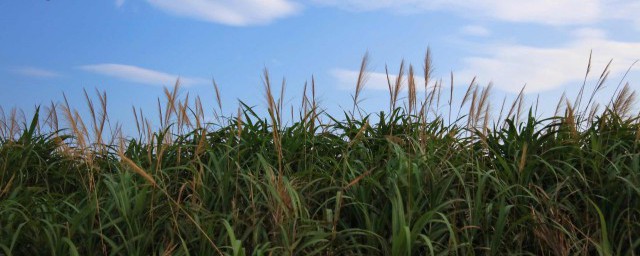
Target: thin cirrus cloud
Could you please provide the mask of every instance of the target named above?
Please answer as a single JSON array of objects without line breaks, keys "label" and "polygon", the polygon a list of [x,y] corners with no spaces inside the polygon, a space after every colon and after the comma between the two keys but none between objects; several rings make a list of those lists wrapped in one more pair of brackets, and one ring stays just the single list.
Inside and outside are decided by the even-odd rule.
[{"label": "thin cirrus cloud", "polygon": [[640,2],[628,0],[536,0],[523,1],[501,0],[483,0],[465,1],[433,0],[429,1],[423,0],[312,0],[317,5],[331,6],[352,11],[365,11],[388,10],[400,13],[415,13],[439,10],[451,12],[466,17],[480,18],[510,22],[520,22],[550,25],[588,25],[604,20],[630,20],[634,22],[640,27],[640,16],[634,15],[640,11]]},{"label": "thin cirrus cloud", "polygon": [[491,35],[491,31],[485,27],[477,25],[469,25],[461,28],[460,31],[462,34],[471,36],[484,37],[489,36]]},{"label": "thin cirrus cloud", "polygon": [[55,78],[63,76],[60,73],[53,71],[35,67],[19,67],[9,70],[12,72],[23,76],[39,78]]},{"label": "thin cirrus cloud", "polygon": [[125,81],[143,84],[163,86],[168,86],[174,84],[179,78],[181,85],[187,86],[207,83],[209,81],[201,78],[185,77],[181,77],[177,75],[162,72],[131,65],[117,64],[108,63],[106,64],[97,64],[80,66],[79,68],[86,71],[106,76],[118,78]]},{"label": "thin cirrus cloud", "polygon": [[277,19],[287,17],[297,13],[300,9],[300,5],[289,0],[146,0],[149,4],[170,14],[211,22],[234,26],[243,26],[267,24]]},{"label": "thin cirrus cloud", "polygon": [[[535,0],[523,1],[501,0],[476,0],[472,1],[426,0],[310,0],[299,2],[291,0],[145,0],[149,4],[170,14],[211,22],[235,26],[245,26],[267,24],[275,20],[294,15],[300,12],[303,5],[320,6],[329,6],[352,11],[365,11],[388,10],[398,13],[418,13],[438,10],[445,11],[467,17],[513,22],[535,23],[549,25],[588,25],[604,20],[626,20],[634,22],[640,30],[640,16],[634,14],[640,12],[640,2],[628,0]],[[115,0],[117,6],[122,6],[125,0]]]},{"label": "thin cirrus cloud", "polygon": [[[337,68],[330,71],[330,74],[337,82],[338,87],[345,90],[350,90],[355,89],[360,71],[338,68]],[[364,88],[374,90],[388,90],[389,86],[389,80],[394,86],[398,76],[390,73],[387,79],[387,73],[373,72],[366,72],[366,82]],[[424,77],[420,76],[414,76],[417,85],[416,89],[419,91],[424,91]],[[401,83],[403,89],[407,89],[407,80],[404,76]]]}]

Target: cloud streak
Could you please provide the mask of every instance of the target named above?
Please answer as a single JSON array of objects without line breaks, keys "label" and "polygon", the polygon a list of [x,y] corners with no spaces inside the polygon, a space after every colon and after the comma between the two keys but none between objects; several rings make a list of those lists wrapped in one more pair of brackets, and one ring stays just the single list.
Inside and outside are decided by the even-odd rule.
[{"label": "cloud streak", "polygon": [[97,64],[80,66],[79,68],[85,71],[112,77],[131,82],[143,84],[165,86],[169,86],[174,84],[179,77],[181,84],[186,86],[206,83],[209,81],[201,78],[185,77],[181,77],[178,75],[171,74],[158,71],[130,65],[106,63],[108,64]]},{"label": "cloud streak", "polygon": [[16,74],[18,74],[24,76],[40,78],[54,78],[61,77],[62,75],[54,71],[33,67],[18,67],[20,68],[16,68],[9,70]]},{"label": "cloud streak", "polygon": [[[170,14],[210,22],[234,26],[264,25],[276,20],[294,15],[302,11],[302,5],[328,6],[356,12],[385,10],[397,13],[421,13],[431,11],[446,11],[466,17],[512,22],[543,24],[556,26],[569,25],[590,25],[605,20],[624,20],[633,22],[640,30],[640,16],[636,15],[640,10],[640,3],[635,1],[621,0],[533,0],[526,1],[492,0],[455,1],[445,0],[311,0],[298,2],[291,0],[145,0],[148,4]],[[125,0],[116,0],[116,6],[121,7]]]},{"label": "cloud streak", "polygon": [[[359,74],[359,71],[337,68],[339,69],[334,69],[329,72],[332,77],[336,79],[338,87],[345,90],[355,90]],[[377,90],[381,90],[388,91],[388,87],[387,74],[379,72],[366,72],[367,79],[365,85],[365,89]],[[418,91],[424,91],[424,77],[418,76],[413,76],[416,82],[416,86]],[[398,76],[396,75],[389,74],[389,82],[390,80],[393,87]],[[405,76],[402,82],[402,88],[405,89],[407,88],[407,80]]]},{"label": "cloud streak", "polygon": [[460,30],[461,33],[465,35],[475,36],[480,37],[486,37],[491,35],[491,31],[486,28],[482,26],[476,25],[467,25],[469,26],[462,27]]},{"label": "cloud streak", "polygon": [[640,16],[636,15],[640,10],[640,2],[624,0],[536,0],[520,1],[504,0],[485,0],[463,1],[437,0],[426,1],[422,0],[313,0],[317,5],[331,6],[352,11],[367,11],[388,10],[398,13],[417,13],[438,10],[453,12],[465,17],[471,17],[512,22],[520,22],[550,25],[588,25],[604,20],[629,20],[636,23],[640,28]]},{"label": "cloud streak", "polygon": [[267,24],[277,19],[286,17],[297,13],[300,9],[300,5],[288,0],[146,0],[149,4],[170,14],[211,22],[234,26],[243,26]]}]

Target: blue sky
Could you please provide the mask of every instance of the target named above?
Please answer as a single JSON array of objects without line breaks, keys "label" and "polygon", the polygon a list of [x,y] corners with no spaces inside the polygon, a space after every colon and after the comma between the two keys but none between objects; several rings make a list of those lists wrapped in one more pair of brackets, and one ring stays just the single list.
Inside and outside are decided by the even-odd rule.
[{"label": "blue sky", "polygon": [[[608,89],[611,93],[625,72],[640,54],[640,2],[628,0],[535,0],[525,1],[489,0],[450,1],[438,0],[113,0],[94,1],[46,0],[0,1],[0,104],[5,110],[16,107],[29,111],[36,105],[62,101],[63,91],[75,107],[82,109],[84,105],[82,89],[107,91],[109,115],[122,123],[132,122],[131,106],[140,107],[151,116],[155,115],[156,97],[162,97],[162,86],[171,86],[179,76],[184,86],[181,94],[199,94],[208,107],[215,107],[211,81],[214,77],[221,89],[224,112],[233,114],[240,100],[263,109],[265,103],[261,78],[262,70],[267,67],[276,85],[285,76],[287,81],[286,104],[298,107],[304,83],[314,75],[321,104],[331,113],[349,108],[361,58],[368,50],[371,60],[363,105],[370,110],[387,109],[388,96],[384,76],[385,63],[394,74],[402,58],[421,70],[425,51],[429,45],[434,55],[435,77],[449,84],[449,71],[455,74],[456,91],[463,91],[476,74],[481,86],[493,81],[494,97],[513,96],[526,83],[528,98],[542,97],[545,106],[554,105],[564,90],[571,96],[581,86],[590,51],[593,50],[593,73],[594,80],[608,61],[613,59]],[[626,79],[634,90],[640,89],[640,65],[635,65]]]}]

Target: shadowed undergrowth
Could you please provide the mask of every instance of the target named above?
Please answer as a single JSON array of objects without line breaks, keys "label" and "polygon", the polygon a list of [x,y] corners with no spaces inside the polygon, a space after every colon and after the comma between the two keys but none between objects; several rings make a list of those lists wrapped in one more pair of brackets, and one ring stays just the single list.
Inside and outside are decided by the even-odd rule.
[{"label": "shadowed undergrowth", "polygon": [[637,114],[631,114],[635,95],[624,85],[606,106],[600,107],[592,101],[609,74],[606,68],[589,96],[584,96],[585,84],[574,102],[561,97],[555,116],[544,119],[535,116],[536,106],[524,106],[522,93],[512,102],[493,112],[488,101],[490,86],[480,87],[472,80],[459,106],[452,106],[453,86],[430,80],[431,60],[429,51],[423,65],[424,95],[419,95],[413,67],[401,64],[398,76],[389,76],[389,111],[366,114],[357,106],[366,80],[367,56],[363,59],[351,110],[342,117],[326,115],[316,103],[314,79],[305,90],[297,115],[290,125],[283,125],[283,85],[277,98],[267,72],[263,73],[268,116],[262,117],[241,103],[236,117],[218,116],[221,109],[220,94],[214,81],[218,104],[214,122],[205,122],[205,110],[199,98],[179,97],[177,87],[166,91],[166,105],[159,107],[160,127],[153,130],[150,120],[134,108],[137,137],[123,137],[117,124],[112,126],[106,113],[107,95],[99,92],[97,104],[86,94],[91,116],[83,118],[66,103],[37,111],[30,122],[21,122],[16,111],[4,114],[0,124],[0,255],[94,255],[208,255],[213,254],[236,255],[492,255],[501,254],[544,255],[636,255],[640,250],[640,127]]}]

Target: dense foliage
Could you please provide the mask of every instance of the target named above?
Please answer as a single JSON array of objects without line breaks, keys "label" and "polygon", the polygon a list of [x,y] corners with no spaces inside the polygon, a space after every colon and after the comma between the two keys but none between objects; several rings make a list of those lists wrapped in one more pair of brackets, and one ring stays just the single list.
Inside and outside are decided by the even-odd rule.
[{"label": "dense foliage", "polygon": [[[57,129],[55,114],[37,115],[19,129],[8,119],[0,143],[0,255],[214,255],[450,255],[522,254],[527,255],[634,255],[640,253],[640,127],[637,116],[626,114],[633,95],[625,88],[605,111],[579,114],[567,102],[564,114],[543,120],[517,107],[502,120],[489,119],[483,91],[472,85],[464,97],[470,108],[467,114],[452,118],[429,114],[435,96],[427,94],[423,104],[416,104],[415,87],[404,108],[395,107],[398,91],[390,85],[392,112],[364,115],[357,111],[346,112],[343,119],[322,114],[314,100],[305,100],[297,122],[281,126],[282,103],[274,99],[265,73],[269,116],[262,118],[245,105],[234,118],[219,118],[215,125],[198,121],[202,107],[177,102],[176,93],[167,91],[168,102],[163,126],[155,132],[140,117],[138,137],[106,142],[101,136],[106,113],[92,110],[93,126],[84,124],[68,106],[62,108],[69,124],[67,129],[42,130],[44,122]],[[353,98],[356,106],[361,85]],[[101,134],[91,140],[91,133]]]}]

